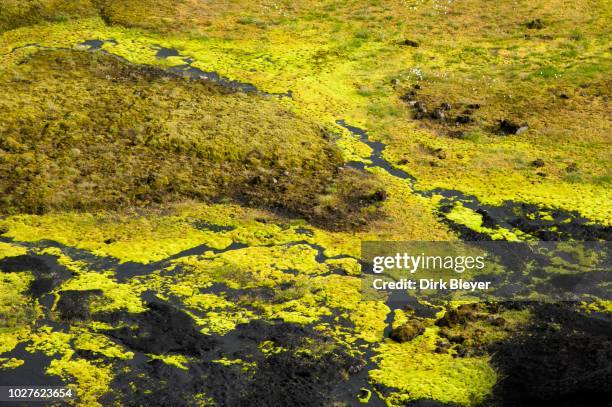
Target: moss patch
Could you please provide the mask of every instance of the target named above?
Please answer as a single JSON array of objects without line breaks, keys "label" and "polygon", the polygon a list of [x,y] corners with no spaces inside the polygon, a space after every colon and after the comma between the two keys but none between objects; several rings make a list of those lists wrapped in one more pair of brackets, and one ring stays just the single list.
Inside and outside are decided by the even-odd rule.
[{"label": "moss patch", "polygon": [[411,400],[417,400],[423,398],[432,398],[441,402],[462,405],[474,405],[484,400],[490,393],[496,381],[496,374],[489,364],[487,357],[469,358],[455,358],[448,354],[439,354],[435,353],[437,335],[434,328],[428,328],[425,333],[412,341],[399,344],[391,341],[381,344],[378,350],[381,354],[377,357],[380,367],[370,372],[370,377],[374,382],[398,390],[389,392],[386,398],[388,405],[402,405]]}]

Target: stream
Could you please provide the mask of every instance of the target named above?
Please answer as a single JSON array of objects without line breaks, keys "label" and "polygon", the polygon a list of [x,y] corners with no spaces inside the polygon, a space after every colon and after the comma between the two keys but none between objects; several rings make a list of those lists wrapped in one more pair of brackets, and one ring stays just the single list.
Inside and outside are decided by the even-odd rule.
[{"label": "stream", "polygon": [[582,217],[578,213],[559,209],[551,209],[552,220],[542,220],[538,214],[541,208],[537,205],[511,201],[507,201],[501,206],[484,205],[474,196],[464,194],[458,190],[444,189],[423,190],[416,188],[416,178],[404,171],[397,168],[382,155],[387,145],[379,141],[372,141],[365,130],[348,124],[343,120],[337,120],[336,124],[349,131],[352,135],[371,148],[372,152],[369,158],[371,164],[366,164],[359,162],[348,162],[349,166],[362,170],[366,168],[379,168],[396,178],[406,181],[413,193],[423,197],[430,198],[434,195],[440,195],[444,198],[440,202],[440,214],[444,222],[457,232],[463,240],[492,240],[488,235],[474,231],[452,221],[443,215],[457,202],[481,215],[483,219],[483,225],[491,229],[504,229],[512,231],[520,230],[538,240],[546,241],[567,240],[582,240],[586,241],[599,240],[612,241],[612,228],[608,226],[597,225]]}]

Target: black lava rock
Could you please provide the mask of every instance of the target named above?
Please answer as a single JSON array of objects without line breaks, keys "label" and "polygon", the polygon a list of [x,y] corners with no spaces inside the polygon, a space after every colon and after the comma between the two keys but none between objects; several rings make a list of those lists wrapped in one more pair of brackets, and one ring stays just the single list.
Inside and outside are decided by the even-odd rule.
[{"label": "black lava rock", "polygon": [[460,115],[455,118],[455,123],[460,124],[466,124],[472,122],[473,120],[470,116],[466,115]]},{"label": "black lava rock", "polygon": [[406,39],[402,41],[401,40],[400,45],[405,46],[416,47],[414,48],[419,47],[419,43],[415,41],[408,39]]},{"label": "black lava rock", "polygon": [[524,132],[528,129],[528,125],[524,124],[520,125],[514,122],[507,119],[504,119],[499,122],[498,129],[499,132],[504,135],[518,135]]}]

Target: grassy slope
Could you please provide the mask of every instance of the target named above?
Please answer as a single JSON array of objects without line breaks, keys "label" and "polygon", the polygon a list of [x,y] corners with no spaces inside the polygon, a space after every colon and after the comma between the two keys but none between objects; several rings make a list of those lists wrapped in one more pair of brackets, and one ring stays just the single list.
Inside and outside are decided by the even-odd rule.
[{"label": "grassy slope", "polygon": [[[379,138],[390,143],[387,155],[394,160],[409,159],[404,168],[418,177],[423,188],[439,187],[460,189],[495,205],[508,198],[578,211],[588,217],[608,224],[610,218],[609,117],[607,113],[609,56],[608,52],[610,11],[605,2],[587,1],[570,5],[563,2],[498,2],[484,6],[478,1],[442,3],[434,1],[412,2],[318,2],[296,5],[279,2],[242,2],[242,9],[199,3],[193,14],[178,12],[191,3],[183,2],[167,18],[181,22],[171,30],[177,37],[167,42],[202,61],[195,65],[218,70],[276,91],[294,90],[298,106],[326,121],[342,116],[363,124]],[[474,115],[472,124],[459,127],[427,121],[414,123],[412,109],[398,98],[418,82],[422,88],[418,96],[431,110],[446,101],[455,107],[450,115],[460,115],[466,104],[478,103],[482,106]],[[131,7],[111,6],[110,20],[141,27],[143,10],[131,2]],[[530,130],[521,136],[498,137],[495,127],[502,118],[529,124]],[[465,131],[467,140],[455,140],[446,136],[452,129]],[[419,42],[419,48],[397,46],[404,38]],[[439,148],[445,149],[447,158],[442,161],[430,153]],[[541,19],[542,28],[529,28],[529,21]],[[530,163],[541,158],[546,166],[537,169]],[[168,24],[159,23],[157,29],[168,32]],[[160,19],[166,9],[158,7]],[[399,79],[399,84],[392,86],[391,79]]]},{"label": "grassy slope", "polygon": [[4,0],[0,6],[0,32],[20,27],[38,23],[42,21],[60,22],[80,17],[95,16],[99,13],[95,3],[97,2],[90,0]]},{"label": "grassy slope", "polygon": [[317,126],[285,110],[274,100],[227,91],[217,87],[176,78],[154,69],[137,69],[111,57],[83,52],[43,51],[20,61],[16,68],[4,71],[0,78],[0,84],[6,96],[1,103],[6,115],[0,131],[2,151],[2,205],[4,211],[44,212],[53,209],[108,209],[194,198],[205,200],[233,198],[256,205],[281,208],[314,219],[327,219],[330,226],[343,227],[344,218],[362,224],[369,215],[365,212],[359,215],[360,200],[373,193],[375,185],[355,172],[336,170],[342,164],[340,155]]}]

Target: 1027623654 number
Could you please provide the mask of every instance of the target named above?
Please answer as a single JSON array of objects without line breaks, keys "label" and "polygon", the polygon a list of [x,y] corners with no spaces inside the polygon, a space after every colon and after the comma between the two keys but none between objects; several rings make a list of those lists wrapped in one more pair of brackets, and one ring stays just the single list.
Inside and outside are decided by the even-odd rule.
[{"label": "1027623654 number", "polygon": [[73,390],[71,388],[63,387],[48,387],[26,386],[0,386],[0,401],[21,400],[39,400],[60,399],[73,398],[74,394]]}]

